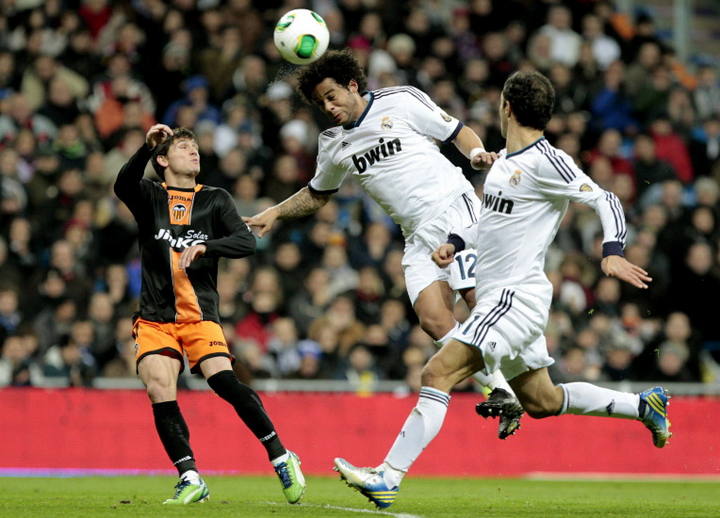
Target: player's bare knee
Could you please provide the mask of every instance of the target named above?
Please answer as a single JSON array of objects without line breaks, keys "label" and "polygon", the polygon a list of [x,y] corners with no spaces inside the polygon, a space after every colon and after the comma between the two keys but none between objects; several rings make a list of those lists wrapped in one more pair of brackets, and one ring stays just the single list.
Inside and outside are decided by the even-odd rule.
[{"label": "player's bare knee", "polygon": [[433,356],[423,368],[421,375],[421,380],[422,386],[424,386],[442,389],[443,381],[446,377],[444,372],[442,370],[441,362],[437,361]]},{"label": "player's bare knee", "polygon": [[159,402],[173,400],[175,399],[175,381],[167,379],[165,375],[151,373],[143,379],[149,399],[153,402]]}]

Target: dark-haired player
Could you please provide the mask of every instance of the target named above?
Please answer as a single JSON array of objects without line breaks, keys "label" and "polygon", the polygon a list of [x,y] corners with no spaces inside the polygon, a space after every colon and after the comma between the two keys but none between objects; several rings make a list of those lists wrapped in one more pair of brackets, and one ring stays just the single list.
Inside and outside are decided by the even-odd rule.
[{"label": "dark-haired player", "polygon": [[[162,444],[180,476],[174,496],[165,504],[186,504],[205,500],[210,495],[206,483],[200,478],[189,442],[189,431],[176,401],[176,384],[186,356],[192,372],[200,372],[214,391],[234,407],[239,416],[261,442],[281,482],[285,496],[290,503],[298,503],[306,486],[298,457],[284,448],[257,394],[249,387],[239,382],[231,368],[231,356],[220,325],[218,313],[217,270],[219,257],[239,258],[255,253],[255,239],[237,213],[232,199],[226,191],[195,183],[200,170],[198,145],[192,132],[183,128],[173,131],[167,125],[157,124],[147,132],[146,142],[121,169],[114,186],[116,194],[131,210],[138,224],[142,267],[142,288],[139,311],[133,328],[136,344],[137,369],[151,401],[156,428]],[[142,177],[149,159],[163,181],[162,185]]]},{"label": "dark-haired player", "polygon": [[[298,89],[307,102],[317,106],[337,125],[321,133],[315,175],[307,186],[281,203],[245,220],[261,236],[270,231],[276,220],[290,219],[309,215],[324,205],[348,175],[353,176],[371,197],[400,225],[405,241],[403,264],[407,292],[421,325],[439,347],[448,341],[459,325],[453,316],[454,290],[461,292],[471,308],[474,301],[474,255],[466,251],[450,269],[439,268],[430,258],[432,251],[445,241],[448,227],[458,220],[469,226],[477,220],[480,204],[473,187],[456,167],[442,155],[435,141],[452,142],[478,168],[491,165],[496,154],[487,152],[476,133],[442,110],[424,93],[414,87],[406,86],[366,91],[366,79],[361,67],[349,51],[331,51],[314,63],[298,70]],[[479,383],[494,389],[488,402],[502,411],[499,430],[499,438],[505,438],[517,429],[522,410],[501,372],[478,374]]]},{"label": "dark-haired player", "polygon": [[615,195],[602,189],[578,168],[568,155],[549,144],[542,134],[552,114],[555,93],[549,80],[538,72],[517,72],[505,82],[499,107],[502,134],[506,139],[506,147],[490,169],[484,185],[484,202],[478,223],[468,228],[459,221],[446,230],[454,232],[433,254],[433,259],[440,267],[447,267],[466,244],[477,246],[478,253],[476,304],[469,317],[439,352],[431,358],[422,373],[422,387],[417,405],[407,419],[380,469],[355,467],[343,459],[335,459],[335,467],[348,482],[380,507],[388,507],[394,501],[403,476],[441,428],[450,398],[449,391],[458,382],[478,371],[502,370],[526,411],[534,418],[543,418],[567,413],[640,420],[651,432],[654,445],[663,448],[670,436],[667,414],[668,394],[659,386],[639,394],[620,392],[585,383],[552,384],[546,368],[554,362],[548,353],[544,336],[552,295],[552,286],[544,272],[545,254],[556,233],[570,201],[585,203],[593,207],[600,218],[604,232],[602,271],[639,288],[646,288],[651,279],[646,272],[623,257],[626,228],[622,207]]}]

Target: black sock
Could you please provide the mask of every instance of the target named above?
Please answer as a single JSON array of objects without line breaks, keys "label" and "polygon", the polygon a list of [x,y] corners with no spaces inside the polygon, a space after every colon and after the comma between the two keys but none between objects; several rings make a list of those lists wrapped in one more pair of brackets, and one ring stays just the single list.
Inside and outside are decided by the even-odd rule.
[{"label": "black sock", "polygon": [[152,406],[156,428],[161,441],[170,459],[180,475],[188,470],[197,470],[194,457],[189,442],[190,434],[186,423],[180,411],[177,401],[165,401],[167,402],[155,403]]},{"label": "black sock", "polygon": [[267,414],[257,393],[250,387],[241,383],[229,369],[217,373],[207,379],[209,386],[222,398],[234,407],[238,415],[246,425],[260,441],[267,451],[269,459],[271,460],[283,455],[286,451],[275,431],[273,424]]}]

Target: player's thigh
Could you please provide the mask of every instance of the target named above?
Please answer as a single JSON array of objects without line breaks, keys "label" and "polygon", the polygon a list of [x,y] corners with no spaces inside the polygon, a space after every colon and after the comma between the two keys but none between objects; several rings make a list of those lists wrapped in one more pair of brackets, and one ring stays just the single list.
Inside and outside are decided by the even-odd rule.
[{"label": "player's thigh", "polygon": [[441,281],[434,281],[427,286],[421,291],[416,300],[414,306],[415,311],[421,321],[434,327],[446,328],[442,334],[446,334],[454,326],[453,307],[453,293],[447,282]]},{"label": "player's thigh", "polygon": [[469,377],[484,367],[482,356],[479,350],[455,340],[450,340],[430,359],[423,370],[422,377],[423,385],[449,392],[453,386]]},{"label": "player's thigh", "polygon": [[197,373],[201,371],[201,365],[211,358],[224,358],[229,361],[233,358],[230,352],[220,324],[210,321],[201,321],[179,325],[179,333],[185,353],[192,373]]},{"label": "player's thigh", "polygon": [[205,380],[222,371],[228,370],[232,370],[231,360],[227,357],[223,356],[214,356],[203,359],[199,364],[200,370]]},{"label": "player's thigh", "polygon": [[406,242],[402,262],[407,293],[414,307],[420,294],[436,281],[448,282],[450,278],[450,268],[441,268],[432,261],[431,256],[437,246],[444,242],[443,238],[435,235],[434,229],[425,229],[418,231],[418,235],[412,237]]}]

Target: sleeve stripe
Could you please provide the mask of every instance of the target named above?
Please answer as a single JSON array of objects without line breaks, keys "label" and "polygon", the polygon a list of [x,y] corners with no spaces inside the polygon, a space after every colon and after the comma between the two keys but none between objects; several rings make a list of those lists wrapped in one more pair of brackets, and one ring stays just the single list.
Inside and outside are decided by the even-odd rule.
[{"label": "sleeve stripe", "polygon": [[424,99],[419,91],[408,87],[400,87],[391,90],[389,89],[382,89],[374,93],[376,100],[385,96],[401,93],[406,93],[411,95],[417,99],[421,103],[425,106],[432,111],[434,111],[433,106]]},{"label": "sleeve stripe", "polygon": [[463,128],[464,124],[460,121],[459,120],[456,126],[456,127],[448,138],[443,141],[444,144],[448,143],[454,140],[457,136],[461,129]]},{"label": "sleeve stripe", "polygon": [[623,243],[627,232],[623,216],[623,212],[618,199],[617,196],[612,193],[605,191],[605,197],[609,204],[615,219],[617,230],[615,236],[617,240]]},{"label": "sleeve stripe", "polygon": [[563,169],[571,179],[571,180],[575,178],[575,174],[570,167],[564,160],[560,155],[558,155],[556,150],[547,143],[547,141],[542,141],[542,144],[546,146],[550,152],[557,162],[559,166],[563,168]]},{"label": "sleeve stripe", "polygon": [[470,198],[464,193],[463,192],[462,197],[462,198],[465,204],[469,214],[472,223],[476,223],[477,221],[476,214],[475,216],[474,209],[474,205],[471,198]]},{"label": "sleeve stripe", "polygon": [[571,183],[576,176],[568,165],[564,162],[562,158],[556,154],[554,150],[544,140],[539,143],[540,148],[543,149],[543,153],[566,183]]},{"label": "sleeve stripe", "polygon": [[310,182],[306,185],[311,193],[316,194],[323,195],[327,195],[332,194],[338,192],[339,188],[325,190],[321,190],[314,188]]}]

